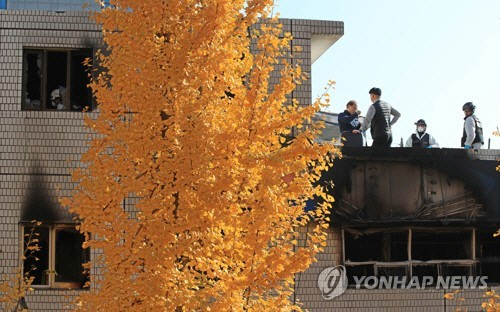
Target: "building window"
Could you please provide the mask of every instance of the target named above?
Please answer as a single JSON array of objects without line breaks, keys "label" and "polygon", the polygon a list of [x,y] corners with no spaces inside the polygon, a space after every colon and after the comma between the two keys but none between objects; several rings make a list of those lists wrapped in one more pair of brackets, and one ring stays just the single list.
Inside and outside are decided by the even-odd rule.
[{"label": "building window", "polygon": [[23,55],[23,70],[22,109],[27,110],[52,110],[75,111],[92,110],[92,94],[88,84],[89,82],[88,67],[83,64],[86,58],[92,58],[93,53],[91,49],[64,50],[48,49],[25,49]]},{"label": "building window", "polygon": [[414,277],[433,276],[435,281],[440,276],[488,276],[487,283],[500,283],[500,239],[492,237],[495,229],[457,228],[419,228],[413,227],[411,228],[343,228],[344,264],[346,266],[349,283],[354,285],[355,277],[368,276],[387,277],[394,276],[410,278]]},{"label": "building window", "polygon": [[[84,288],[85,284],[89,281],[89,276],[82,266],[90,260],[90,256],[89,249],[83,249],[84,236],[75,229],[74,226],[62,225],[53,225],[47,226],[43,225],[35,227],[31,226],[22,226],[23,242],[23,252],[27,251],[24,256],[23,265],[23,272],[34,278],[32,285],[36,287],[59,288]],[[31,246],[37,245],[36,250],[30,250],[28,247],[31,238]]]}]

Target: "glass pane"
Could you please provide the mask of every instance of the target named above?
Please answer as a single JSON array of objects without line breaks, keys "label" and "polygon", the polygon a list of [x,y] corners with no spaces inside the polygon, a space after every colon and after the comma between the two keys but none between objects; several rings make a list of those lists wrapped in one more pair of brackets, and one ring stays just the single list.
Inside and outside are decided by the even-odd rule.
[{"label": "glass pane", "polygon": [[55,269],[56,273],[55,278],[56,283],[68,283],[67,287],[77,287],[81,288],[88,280],[88,275],[84,273],[83,264],[89,261],[89,249],[83,249],[82,246],[85,237],[74,228],[61,228],[56,230],[56,244]]},{"label": "glass pane", "polygon": [[55,109],[62,110],[67,109],[66,89],[67,87],[67,51],[47,51],[47,79],[46,83],[47,87],[46,104],[46,109]]},{"label": "glass pane", "polygon": [[23,96],[23,107],[26,109],[41,109],[42,74],[43,66],[42,68],[43,53],[39,52],[30,51],[25,53],[24,66],[24,89],[25,93]]},{"label": "glass pane", "polygon": [[49,229],[45,227],[24,227],[24,252],[25,259],[23,263],[23,273],[35,278],[32,285],[48,285],[49,259]]}]

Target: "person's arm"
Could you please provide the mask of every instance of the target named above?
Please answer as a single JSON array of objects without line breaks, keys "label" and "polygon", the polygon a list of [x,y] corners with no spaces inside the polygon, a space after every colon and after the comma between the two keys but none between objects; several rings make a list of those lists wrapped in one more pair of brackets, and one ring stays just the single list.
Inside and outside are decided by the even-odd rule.
[{"label": "person's arm", "polygon": [[391,106],[391,110],[390,114],[394,116],[391,121],[390,124],[391,126],[397,122],[397,121],[401,116],[401,115],[396,109]]},{"label": "person's arm", "polygon": [[367,130],[370,126],[371,121],[373,118],[375,114],[375,109],[373,105],[371,105],[368,110],[364,119],[360,130],[363,132]]},{"label": "person's arm", "polygon": [[471,117],[470,117],[465,120],[465,124],[466,140],[464,144],[464,145],[468,146],[472,146],[472,143],[475,137],[475,122],[473,118]]},{"label": "person's arm", "polygon": [[339,128],[342,129],[348,129],[355,128],[360,124],[357,120],[358,114],[355,112],[354,114],[350,114],[350,115],[343,113],[339,114],[338,117]]},{"label": "person's arm", "polygon": [[413,139],[412,141],[412,136],[410,136],[407,140],[405,146],[406,147],[412,147]]},{"label": "person's arm", "polygon": [[429,141],[430,147],[435,148],[439,148],[439,145],[435,138],[431,135],[429,133]]}]

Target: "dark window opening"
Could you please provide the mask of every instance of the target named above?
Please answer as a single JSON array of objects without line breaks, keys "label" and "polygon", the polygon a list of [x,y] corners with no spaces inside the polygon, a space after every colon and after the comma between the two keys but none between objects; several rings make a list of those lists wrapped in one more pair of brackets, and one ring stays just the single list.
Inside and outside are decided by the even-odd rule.
[{"label": "dark window opening", "polygon": [[401,265],[399,266],[378,266],[378,277],[383,277],[381,276],[388,277],[393,276],[402,277],[409,276],[408,267],[408,265]]},{"label": "dark window opening", "polygon": [[494,228],[484,230],[478,231],[476,235],[477,241],[476,245],[477,255],[480,261],[479,266],[479,273],[483,276],[488,276],[488,283],[500,283],[500,237],[493,237],[493,233],[498,229]]},{"label": "dark window opening", "polygon": [[442,264],[441,267],[442,274],[441,275],[445,277],[448,276],[452,277],[453,276],[472,276],[474,273],[473,265],[468,265],[448,264]]},{"label": "dark window opening", "polygon": [[25,70],[24,72],[25,82],[24,107],[27,109],[41,109],[42,87],[42,65],[43,53],[39,52],[26,52],[25,55],[25,64],[24,62]]},{"label": "dark window opening", "polygon": [[66,98],[67,74],[67,58],[68,52],[64,51],[47,51],[46,62],[46,73],[47,77],[46,86],[46,109],[56,109],[61,110],[66,109],[67,102]]},{"label": "dark window opening", "polygon": [[350,231],[346,229],[345,234],[345,259],[351,261],[381,261],[385,262],[398,261],[404,261],[408,260],[407,252],[408,236],[407,232],[381,232],[370,234],[364,234],[360,231]]},{"label": "dark window opening", "polygon": [[[32,285],[60,288],[83,288],[89,280],[89,275],[84,268],[84,264],[90,261],[90,253],[89,249],[83,249],[84,236],[73,227],[63,226],[41,226],[34,227],[23,227],[25,260],[23,262],[23,274],[34,278]],[[36,249],[28,248],[28,242],[30,246],[36,246]]]},{"label": "dark window opening", "polygon": [[92,94],[91,90],[88,86],[89,80],[88,71],[88,67],[84,65],[85,59],[91,57],[92,51],[90,50],[85,50],[81,51],[74,51],[71,60],[72,76],[70,88],[71,92],[71,96],[70,101],[72,110],[81,110],[88,106],[91,108],[92,98]]},{"label": "dark window opening", "polygon": [[420,281],[425,276],[431,276],[435,282],[437,279],[439,275],[438,270],[438,266],[434,264],[421,264],[415,265],[415,263],[412,267],[412,276],[418,277]]},{"label": "dark window opening", "polygon": [[92,58],[92,49],[66,50],[42,49],[34,49],[30,50],[25,50],[23,64],[24,68],[23,75],[23,109],[28,110],[64,110],[81,111],[85,109],[92,110],[92,93],[88,86],[89,82],[88,68],[83,64],[86,58]]},{"label": "dark window opening", "polygon": [[90,260],[89,253],[89,249],[82,249],[82,245],[85,237],[74,228],[64,228],[62,229],[56,229],[56,236],[55,249],[56,253],[55,258],[55,269],[56,273],[55,278],[55,283],[72,283],[76,286],[83,287],[88,280],[88,274],[85,274],[83,264]]},{"label": "dark window opening", "polygon": [[423,261],[436,260],[465,259],[472,259],[471,241],[472,237],[470,230],[457,231],[453,232],[420,231],[415,230],[412,234],[412,260],[419,260]]},{"label": "dark window opening", "polygon": [[[443,278],[460,276],[466,278],[460,282],[475,276],[488,276],[488,283],[497,281],[500,276],[500,238],[497,242],[492,236],[493,230],[484,235],[480,232],[471,228],[408,228],[404,229],[388,228],[343,228],[344,265],[346,266],[349,284],[354,284],[354,277],[370,276],[385,277],[404,277],[408,280],[414,276],[421,280],[425,277],[432,277],[435,284],[438,280],[438,276]],[[473,246],[477,246],[474,253]]]},{"label": "dark window opening", "polygon": [[[24,273],[26,273],[34,278],[32,285],[48,285],[49,281],[48,279],[49,267],[49,229],[42,227],[25,227],[24,230],[23,249],[25,260],[24,258],[23,267]],[[30,247],[35,247],[39,250],[30,249]]]},{"label": "dark window opening", "polygon": [[348,265],[350,266],[346,266],[346,273],[348,280],[348,284],[351,285],[356,285],[354,277],[360,278],[364,276],[374,276],[375,274],[373,265],[358,265],[352,266]]}]

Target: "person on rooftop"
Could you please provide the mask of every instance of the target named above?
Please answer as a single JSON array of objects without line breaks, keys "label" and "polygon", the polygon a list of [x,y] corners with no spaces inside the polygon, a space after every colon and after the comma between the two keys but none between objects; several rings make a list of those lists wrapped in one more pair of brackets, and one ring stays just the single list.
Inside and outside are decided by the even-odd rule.
[{"label": "person on rooftop", "polygon": [[[380,100],[382,92],[380,88],[373,87],[369,92],[370,98],[373,104],[369,107],[362,125],[361,130],[364,133],[369,127],[373,141],[372,147],[390,147],[392,142],[392,133],[391,126],[397,122],[401,115],[398,111],[386,102]],[[391,121],[391,115],[394,116]]]},{"label": "person on rooftop", "polygon": [[362,146],[363,142],[362,135],[360,131],[361,124],[358,118],[361,113],[358,109],[356,101],[350,100],[346,105],[346,109],[338,115],[338,119],[339,129],[340,130],[342,143],[346,146]]},{"label": "person on rooftop", "polygon": [[438,148],[439,144],[433,136],[426,132],[427,125],[424,119],[420,119],[415,123],[416,127],[416,132],[411,135],[407,140],[405,146],[408,147],[412,147],[433,148]]}]

